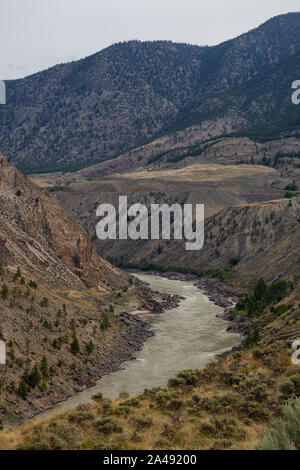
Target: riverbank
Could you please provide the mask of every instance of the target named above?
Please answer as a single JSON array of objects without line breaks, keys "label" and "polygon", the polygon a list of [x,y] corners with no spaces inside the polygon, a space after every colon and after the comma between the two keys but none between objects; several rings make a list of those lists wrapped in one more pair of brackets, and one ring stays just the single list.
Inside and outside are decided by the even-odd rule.
[{"label": "riverbank", "polygon": [[[4,429],[13,427],[22,423],[66,400],[80,392],[95,385],[97,381],[106,375],[119,370],[124,362],[134,360],[136,354],[143,346],[146,340],[154,335],[151,322],[141,318],[141,314],[160,314],[168,310],[177,307],[180,301],[180,296],[165,294],[167,293],[153,292],[145,282],[136,279],[135,284],[138,300],[138,306],[124,307],[124,311],[117,314],[121,328],[115,331],[115,344],[106,353],[104,357],[97,355],[93,361],[90,361],[88,366],[80,370],[76,370],[76,374],[73,373],[72,382],[66,386],[65,381],[61,388],[50,387],[45,391],[41,392],[33,398],[27,400],[27,404],[24,403],[21,411],[15,416],[8,421],[4,420],[3,425]],[[5,409],[0,409],[2,418],[5,418]]]}]

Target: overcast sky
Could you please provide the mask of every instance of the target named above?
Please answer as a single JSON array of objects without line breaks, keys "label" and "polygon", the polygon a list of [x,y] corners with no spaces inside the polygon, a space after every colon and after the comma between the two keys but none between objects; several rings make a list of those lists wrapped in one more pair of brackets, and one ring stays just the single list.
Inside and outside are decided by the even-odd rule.
[{"label": "overcast sky", "polygon": [[23,77],[59,63],[79,59],[100,50],[113,43],[130,39],[151,40],[168,40],[203,45],[213,45],[238,35],[257,26],[271,17],[280,14],[293,11],[299,11],[299,0],[0,0],[0,80]]}]

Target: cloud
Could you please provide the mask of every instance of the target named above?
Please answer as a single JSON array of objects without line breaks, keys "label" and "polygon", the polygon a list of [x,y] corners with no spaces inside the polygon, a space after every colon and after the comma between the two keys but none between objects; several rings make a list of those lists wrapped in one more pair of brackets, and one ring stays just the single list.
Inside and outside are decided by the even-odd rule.
[{"label": "cloud", "polygon": [[16,65],[9,63],[7,65],[10,70],[26,70],[27,68],[28,67],[20,65]]}]

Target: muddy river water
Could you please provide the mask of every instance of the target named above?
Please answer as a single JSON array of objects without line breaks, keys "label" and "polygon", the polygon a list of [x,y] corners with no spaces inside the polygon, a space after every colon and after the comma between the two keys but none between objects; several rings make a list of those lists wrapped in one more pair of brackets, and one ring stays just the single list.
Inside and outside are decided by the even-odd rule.
[{"label": "muddy river water", "polygon": [[96,385],[77,394],[38,415],[33,419],[47,418],[64,411],[75,407],[79,404],[89,402],[94,394],[102,392],[105,397],[116,398],[121,391],[126,391],[130,394],[137,394],[147,388],[165,385],[170,377],[174,376],[177,371],[187,368],[191,369],[200,368],[212,360],[216,355],[229,349],[241,341],[241,336],[236,333],[225,331],[229,323],[215,316],[224,310],[217,306],[208,299],[206,295],[189,281],[170,280],[162,277],[144,274],[135,275],[143,281],[147,281],[153,290],[173,294],[178,294],[184,297],[180,302],[179,306],[160,314],[145,314],[144,318],[152,323],[152,328],[156,335],[146,340],[142,349],[135,354],[136,359],[123,363],[120,370],[109,374],[98,380]]}]

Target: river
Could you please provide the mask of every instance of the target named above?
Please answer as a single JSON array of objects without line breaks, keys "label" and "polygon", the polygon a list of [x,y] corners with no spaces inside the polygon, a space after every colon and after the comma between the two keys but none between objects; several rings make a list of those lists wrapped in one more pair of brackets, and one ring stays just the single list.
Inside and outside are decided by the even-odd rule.
[{"label": "river", "polygon": [[151,322],[155,335],[146,340],[142,349],[136,353],[136,359],[123,363],[121,369],[111,373],[98,380],[96,385],[79,393],[43,412],[33,419],[48,418],[58,413],[75,407],[79,404],[89,402],[94,394],[102,392],[105,397],[116,398],[120,392],[125,391],[132,395],[142,392],[146,388],[150,388],[165,385],[170,377],[174,376],[177,371],[188,368],[193,369],[200,368],[214,359],[215,356],[229,349],[241,341],[241,336],[236,333],[225,331],[229,323],[215,316],[224,310],[217,306],[208,299],[206,295],[189,281],[170,280],[166,278],[147,274],[135,274],[138,278],[149,283],[150,287],[154,290],[171,294],[178,294],[184,297],[180,302],[179,306],[160,314],[145,314],[143,318]]}]

